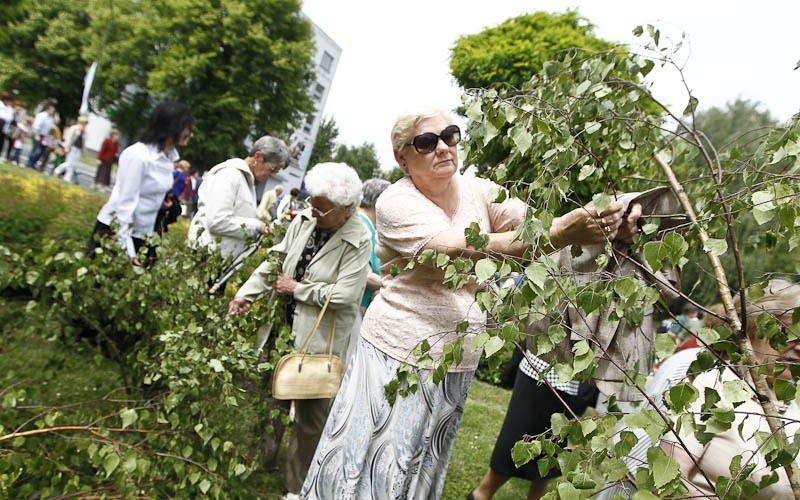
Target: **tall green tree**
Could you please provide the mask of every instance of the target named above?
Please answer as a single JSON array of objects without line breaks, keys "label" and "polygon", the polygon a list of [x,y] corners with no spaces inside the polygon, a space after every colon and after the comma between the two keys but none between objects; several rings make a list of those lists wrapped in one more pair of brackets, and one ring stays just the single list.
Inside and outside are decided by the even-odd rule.
[{"label": "tall green tree", "polygon": [[334,156],[334,161],[346,163],[355,169],[362,181],[376,177],[380,177],[380,164],[375,146],[371,143],[366,142],[358,146],[354,146],[340,145],[337,149]]},{"label": "tall green tree", "polygon": [[338,127],[333,117],[323,118],[319,127],[309,159],[309,165],[310,167],[319,163],[332,161],[339,133]]},{"label": "tall green tree", "polygon": [[300,2],[296,0],[130,0],[114,3],[114,9],[98,8],[93,21],[93,36],[89,51],[99,51],[108,22],[112,24],[96,81],[98,102],[122,126],[130,130],[138,128],[155,102],[167,97],[185,102],[196,116],[195,138],[189,150],[196,163],[213,164],[226,158],[243,154],[245,138],[266,134],[287,137],[293,125],[304,115],[314,110],[307,87],[312,77],[312,59],[313,41],[311,24],[300,14]]},{"label": "tall green tree", "polygon": [[495,27],[484,30],[476,34],[463,36],[457,39],[451,51],[450,69],[458,84],[465,89],[478,88],[508,87],[518,89],[534,75],[541,71],[545,62],[558,59],[568,51],[578,48],[591,52],[610,50],[614,44],[596,37],[593,33],[593,26],[575,11],[569,11],[564,14],[537,12],[510,19]]},{"label": "tall green tree", "polygon": [[[550,62],[585,60],[598,53],[609,53],[619,58],[626,52],[612,42],[596,37],[592,23],[573,10],[562,14],[541,12],[516,17],[475,34],[459,37],[451,51],[451,71],[458,84],[467,91],[471,89],[494,89],[523,94],[527,85],[534,85],[543,77],[542,73]],[[512,122],[495,121],[489,125],[488,134],[495,134],[503,139],[499,141],[490,141],[480,150],[471,153],[470,160],[480,174],[488,173],[501,164],[513,148]],[[564,172],[572,197],[582,202],[588,201],[593,193],[605,190],[609,187],[592,178],[581,177],[579,168]],[[546,158],[533,158],[530,164],[507,164],[506,178],[510,181],[521,180],[535,184],[541,172],[540,164]],[[591,164],[598,169],[631,169],[631,164],[614,164],[616,157],[598,158]],[[648,100],[631,104],[648,109],[656,116],[660,112]],[[617,189],[636,189],[636,183],[626,183],[622,176],[615,176],[618,180]],[[635,165],[636,173],[645,176],[650,165]],[[562,137],[572,136],[571,130],[549,131]],[[467,136],[477,133],[474,119],[467,128]],[[647,74],[653,63],[649,62],[642,74]],[[613,76],[617,70],[612,64],[608,68]],[[536,125],[536,119],[532,118],[531,125]],[[558,66],[550,65],[552,71]],[[620,74],[620,79],[629,76]]]},{"label": "tall green tree", "polygon": [[91,61],[83,54],[91,21],[89,3],[66,0],[54,0],[46,2],[14,2],[2,8],[2,14],[11,16],[4,19],[2,32],[11,41],[0,44],[0,88],[17,91],[20,98],[30,107],[45,99],[53,100],[64,122],[78,114],[83,87],[83,79]]},{"label": "tall green tree", "polygon": [[[725,173],[723,182],[727,192],[738,193],[747,189],[745,172],[752,169],[753,161],[769,162],[757,154],[765,138],[779,123],[768,111],[763,110],[760,103],[744,99],[737,99],[721,107],[714,107],[698,112],[695,118],[695,128],[701,133],[709,147],[710,154],[716,154],[719,166]],[[752,282],[768,273],[794,274],[800,271],[800,259],[790,249],[790,241],[785,238],[777,238],[758,223],[750,212],[745,211],[737,215],[737,234],[739,241],[749,243],[740,253],[746,282]],[[694,249],[683,269],[683,289],[695,291],[692,296],[701,303],[707,304],[720,301],[716,285],[706,279],[711,270],[700,249]],[[697,157],[682,165],[676,166],[676,173],[687,180],[686,189],[690,196],[701,197],[707,187],[707,181],[711,174],[701,158]],[[733,255],[727,253],[721,257],[722,264],[729,275],[735,275],[736,264]],[[765,253],[772,255],[768,260],[763,258]]]}]

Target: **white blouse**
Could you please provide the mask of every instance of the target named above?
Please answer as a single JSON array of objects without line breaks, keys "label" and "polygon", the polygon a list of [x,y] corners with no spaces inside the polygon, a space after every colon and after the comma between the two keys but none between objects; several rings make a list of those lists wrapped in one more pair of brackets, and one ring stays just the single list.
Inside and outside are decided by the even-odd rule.
[{"label": "white blouse", "polygon": [[115,184],[107,202],[98,213],[97,220],[107,225],[115,221],[119,224],[117,239],[129,257],[134,258],[136,254],[132,237],[142,238],[152,234],[158,212],[168,191],[172,188],[174,164],[179,158],[178,152],[173,148],[166,154],[155,145],[138,142],[123,150],[119,158],[119,165]]}]

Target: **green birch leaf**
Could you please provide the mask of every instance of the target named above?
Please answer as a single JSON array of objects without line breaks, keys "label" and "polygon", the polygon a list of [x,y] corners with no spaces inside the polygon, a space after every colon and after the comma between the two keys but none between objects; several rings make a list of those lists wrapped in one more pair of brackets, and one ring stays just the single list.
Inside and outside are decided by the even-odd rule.
[{"label": "green birch leaf", "polygon": [[484,347],[487,341],[489,340],[490,336],[486,331],[483,331],[473,337],[470,344],[472,352],[477,352]]},{"label": "green birch leaf", "polygon": [[673,353],[676,347],[676,343],[675,339],[670,336],[666,334],[657,334],[655,338],[655,352],[657,359],[661,360],[665,358]]},{"label": "green birch leaf", "polygon": [[538,441],[529,441],[531,442],[517,441],[512,449],[512,459],[518,468],[534,459],[540,455],[542,451],[541,443]]},{"label": "green birch leaf", "polygon": [[593,196],[592,201],[593,205],[598,213],[599,214],[606,210],[612,201],[608,195],[604,193],[598,193]]},{"label": "green birch leaf", "polygon": [[545,281],[547,277],[547,268],[542,262],[534,261],[525,268],[525,275],[528,280],[539,289],[544,289]]},{"label": "green birch leaf", "polygon": [[699,393],[692,383],[688,382],[681,382],[669,389],[665,399],[668,403],[670,409],[676,414],[680,412],[689,405],[698,399]]},{"label": "green birch leaf", "polygon": [[475,122],[482,122],[483,113],[481,109],[481,101],[475,100],[467,107],[466,112],[467,117],[471,120]]},{"label": "green birch leaf", "polygon": [[723,382],[723,400],[730,403],[736,403],[748,401],[753,395],[750,389],[744,381],[736,379],[738,380],[727,381]]},{"label": "green birch leaf", "polygon": [[510,135],[520,153],[520,154],[524,155],[530,148],[532,144],[533,140],[531,135],[525,128],[521,126],[517,126],[512,128],[509,132],[509,136]]},{"label": "green birch leaf", "polygon": [[581,431],[584,437],[588,437],[597,427],[596,422],[592,419],[585,419],[580,421]]},{"label": "green birch leaf", "polygon": [[704,245],[704,251],[716,256],[723,255],[727,250],[727,241],[724,239],[719,239],[709,238]]},{"label": "green birch leaf", "polygon": [[207,493],[211,485],[211,484],[207,479],[203,479],[198,486],[203,494]]},{"label": "green birch leaf", "polygon": [[582,181],[588,178],[594,174],[596,170],[596,166],[591,164],[587,164],[582,166],[581,171],[580,169],[578,180]]},{"label": "green birch leaf", "polygon": [[115,452],[107,454],[103,462],[103,466],[106,472],[106,478],[108,478],[116,469],[120,462],[120,456]]},{"label": "green birch leaf", "polygon": [[637,413],[633,413],[625,415],[624,420],[629,427],[643,429],[648,435],[653,443],[656,443],[666,426],[657,413],[653,410],[648,409],[644,409]]},{"label": "green birch leaf", "polygon": [[796,394],[796,388],[792,381],[785,380],[779,378],[775,379],[774,387],[775,395],[779,400],[788,402],[795,398]]},{"label": "green birch leaf", "polygon": [[673,459],[667,456],[661,448],[657,447],[648,448],[647,456],[655,486],[659,488],[680,477],[680,468],[677,462]]},{"label": "green birch leaf", "polygon": [[586,134],[593,134],[599,130],[600,130],[601,126],[602,125],[598,122],[591,121],[586,123],[585,129],[584,129]]},{"label": "green birch leaf", "polygon": [[625,277],[616,282],[614,286],[614,290],[621,298],[626,299],[630,297],[639,290],[640,286],[634,278],[630,277]]},{"label": "green birch leaf", "polygon": [[219,373],[225,371],[224,367],[219,359],[213,359],[209,360],[208,364],[215,372]]},{"label": "green birch leaf", "polygon": [[135,423],[138,417],[137,412],[133,409],[126,409],[121,413],[122,423],[122,428],[126,428]]},{"label": "green birch leaf", "polygon": [[479,282],[482,283],[489,280],[493,278],[494,275],[497,270],[496,264],[493,260],[488,258],[485,258],[478,261],[475,265],[475,272]]},{"label": "green birch leaf", "polygon": [[651,223],[646,223],[642,228],[642,232],[646,235],[650,235],[655,233],[659,228],[660,226],[659,224],[650,222]]},{"label": "green birch leaf", "polygon": [[578,85],[578,87],[576,87],[574,95],[576,96],[580,96],[588,90],[588,89],[592,84],[593,83],[589,80],[585,80]]},{"label": "green birch leaf", "polygon": [[504,341],[500,337],[494,336],[487,340],[484,346],[485,355],[487,358],[490,357],[501,349],[504,345]]}]

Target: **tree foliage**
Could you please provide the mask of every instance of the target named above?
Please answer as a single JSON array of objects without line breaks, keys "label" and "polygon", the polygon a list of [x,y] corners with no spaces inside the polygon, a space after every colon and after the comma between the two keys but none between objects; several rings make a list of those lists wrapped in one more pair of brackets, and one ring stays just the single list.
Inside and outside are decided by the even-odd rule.
[{"label": "tree foliage", "polygon": [[212,164],[244,153],[243,141],[249,137],[257,137],[267,133],[280,137],[288,136],[291,126],[304,114],[313,110],[307,88],[311,78],[313,40],[310,23],[301,15],[299,2],[272,0],[175,0],[163,1],[146,0],[138,2],[115,3],[113,11],[97,8],[91,47],[98,48],[102,41],[106,24],[111,22],[112,28],[104,49],[104,68],[97,76],[98,106],[108,110],[111,117],[139,115],[138,121],[123,123],[130,128],[139,125],[154,102],[165,96],[187,103],[197,118],[191,154],[199,163]]},{"label": "tree foliage", "polygon": [[[599,52],[608,52],[606,68],[610,78],[630,79],[631,73],[625,68],[620,68],[621,74],[614,73],[619,69],[612,59],[624,56],[625,50],[595,36],[591,24],[573,10],[563,14],[539,12],[514,18],[476,34],[459,38],[452,49],[451,70],[454,77],[463,89],[494,89],[509,92],[522,91],[530,80],[541,81],[543,71],[553,71],[555,62],[585,58]],[[470,155],[469,162],[477,168],[479,173],[486,173],[502,163],[511,151],[510,145],[520,129],[519,123],[512,131],[512,122],[505,123],[496,121],[491,124],[496,129],[489,132],[505,139],[497,141],[489,141]],[[573,197],[583,202],[589,201],[592,194],[606,187],[595,182],[591,176],[581,176],[579,168],[565,181],[573,192]],[[526,164],[505,165],[505,178],[510,181],[520,180],[534,183],[539,167],[534,161]],[[623,171],[632,167],[639,168],[638,174],[646,177],[647,173],[640,169],[645,165],[615,164],[618,155],[592,159],[595,169],[609,168]],[[644,113],[652,113],[657,120],[658,110],[646,99],[632,103]],[[486,133],[474,130],[474,120],[468,127],[468,135]],[[562,137],[575,135],[574,131],[563,129],[558,132]],[[619,187],[632,188],[616,175]],[[538,118],[533,114],[528,128],[534,128]],[[536,137],[551,135],[547,130],[541,130]],[[572,121],[575,117],[566,117],[565,123]],[[597,137],[601,142],[604,136],[600,133]],[[653,63],[641,75],[646,75]],[[581,136],[590,139],[591,133]]]},{"label": "tree foliage", "polygon": [[[19,91],[19,96],[31,107],[46,99],[54,100],[58,110],[64,120],[77,116],[83,88],[83,79],[92,59],[84,53],[87,37],[86,33],[91,23],[89,3],[66,0],[55,0],[51,2],[17,2],[13,17],[4,20],[3,32],[11,41],[0,44],[0,88]],[[2,7],[10,10],[14,5]]]},{"label": "tree foliage", "polygon": [[362,181],[376,177],[380,177],[381,173],[380,168],[380,163],[377,156],[377,151],[375,147],[372,143],[366,142],[358,146],[339,145],[334,155],[334,161],[346,163],[355,169]]},{"label": "tree foliage", "polygon": [[593,25],[573,11],[562,14],[539,12],[510,19],[499,25],[476,34],[463,36],[457,39],[451,51],[450,70],[458,83],[463,89],[506,87],[518,89],[534,75],[541,71],[545,62],[558,59],[568,51],[581,48],[591,53],[611,49],[614,45],[593,35]]},{"label": "tree foliage", "polygon": [[311,24],[301,15],[299,1],[263,0],[124,0],[120,1],[90,0],[85,3],[57,0],[53,2],[26,2],[24,19],[9,23],[9,33],[18,43],[2,45],[3,62],[0,73],[3,85],[16,87],[29,101],[55,97],[63,114],[77,114],[83,88],[83,78],[91,62],[102,53],[93,88],[94,106],[107,114],[125,135],[135,139],[154,105],[166,98],[185,102],[196,116],[195,139],[187,153],[195,164],[212,165],[230,157],[243,155],[245,139],[268,134],[286,138],[298,120],[314,108],[307,89],[312,77],[313,38]]},{"label": "tree foliage", "polygon": [[[760,103],[737,99],[720,108],[714,107],[698,112],[695,121],[695,128],[703,134],[704,140],[715,151],[726,172],[723,180],[726,190],[732,193],[746,189],[745,176],[756,167],[756,163],[766,161],[757,157],[759,147],[767,136],[779,124],[768,112],[762,110]],[[751,213],[744,211],[737,216],[737,234],[740,241],[748,242],[741,255],[746,281],[751,282],[768,273],[789,274],[800,272],[800,260],[789,248],[789,240],[777,239],[768,232],[764,232]],[[703,258],[698,248],[689,255],[689,262],[684,266],[683,281],[685,290],[693,290],[693,297],[701,303],[708,304],[719,301],[718,290],[714,283],[706,279],[710,271],[707,259]],[[708,167],[699,156],[691,161],[676,167],[676,173],[687,179],[698,179],[710,176]],[[720,257],[728,275],[735,275],[736,265],[734,257],[730,252]],[[702,196],[703,182],[687,182],[687,188],[693,196]],[[770,259],[762,258],[765,253],[772,255]]]},{"label": "tree foliage", "polygon": [[334,117],[324,118],[320,125],[309,160],[309,168],[319,163],[332,161],[345,163],[354,168],[362,181],[381,175],[380,166],[376,148],[372,143],[366,142],[358,146],[349,146],[338,142],[339,130]]},{"label": "tree foliage", "polygon": [[310,156],[309,161],[309,167],[324,162],[332,161],[339,133],[338,127],[333,117],[324,118],[320,124]]},{"label": "tree foliage", "polygon": [[[224,263],[213,256],[198,266],[198,255],[186,251],[182,236],[159,244],[160,259],[150,272],[132,266],[113,252],[114,242],[94,260],[87,260],[75,242],[48,241],[39,251],[14,252],[0,246],[0,302],[15,301],[14,310],[26,310],[27,328],[57,339],[71,355],[83,349],[95,352],[95,364],[106,371],[115,366],[120,380],[107,393],[62,405],[37,399],[33,391],[9,379],[0,393],[0,497],[21,497],[100,494],[115,497],[256,497],[263,493],[263,468],[268,459],[265,443],[275,442],[275,430],[285,417],[268,399],[271,370],[281,354],[288,352],[291,335],[287,327],[274,332],[265,357],[255,355],[251,334],[263,323],[283,315],[281,302],[256,304],[251,314],[230,319],[226,313],[226,299],[208,295],[208,282],[219,273]],[[239,284],[263,255],[251,259],[233,285]]]}]

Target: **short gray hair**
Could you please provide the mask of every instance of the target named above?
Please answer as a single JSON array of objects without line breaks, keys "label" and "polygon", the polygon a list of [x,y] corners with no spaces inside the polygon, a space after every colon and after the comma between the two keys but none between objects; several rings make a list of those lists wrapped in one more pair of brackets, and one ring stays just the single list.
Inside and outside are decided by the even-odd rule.
[{"label": "short gray hair", "polygon": [[365,208],[373,208],[378,198],[382,193],[391,183],[387,180],[379,178],[372,178],[365,181],[362,186],[362,195],[361,206]]},{"label": "short gray hair", "polygon": [[325,197],[336,205],[342,207],[352,205],[354,211],[359,205],[362,193],[362,184],[355,170],[351,167],[344,163],[329,162],[316,164],[305,176],[305,186],[311,197]]},{"label": "short gray hair", "polygon": [[271,136],[263,136],[254,143],[248,155],[253,156],[257,152],[261,152],[265,162],[274,162],[279,164],[281,168],[285,168],[288,164],[289,154],[289,150],[286,144],[281,140]]}]

